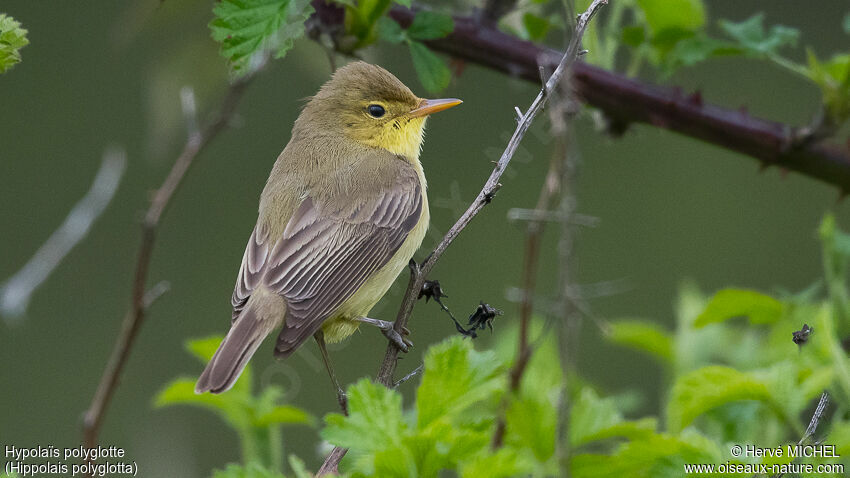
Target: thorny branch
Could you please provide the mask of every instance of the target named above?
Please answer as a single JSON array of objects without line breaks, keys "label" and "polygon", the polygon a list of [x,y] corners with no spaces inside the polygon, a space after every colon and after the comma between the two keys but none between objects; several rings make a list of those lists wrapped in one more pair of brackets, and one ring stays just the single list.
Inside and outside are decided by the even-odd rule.
[{"label": "thorny branch", "polygon": [[194,128],[194,100],[185,88],[181,93],[185,116],[192,119],[187,123],[189,135],[183,149],[160,188],[156,191],[143,220],[132,290],[131,306],[124,319],[122,328],[90,405],[84,416],[83,431],[83,440],[86,447],[96,446],[106,410],[117,386],[121,374],[143,322],[150,302],[145,297],[152,297],[145,290],[157,230],[162,216],[198,154],[228,126],[248,85],[265,64],[263,58],[252,72],[231,84],[215,117],[201,130]]},{"label": "thorny branch", "polygon": [[[677,132],[755,158],[764,166],[775,166],[802,174],[838,187],[842,193],[850,193],[850,149],[810,140],[803,132],[807,129],[750,116],[745,110],[731,109],[704,103],[699,92],[687,96],[678,89],[663,88],[583,63],[577,63],[573,69],[573,83],[579,98],[586,103],[603,111],[613,126],[612,131],[621,132],[631,123],[643,123]],[[562,57],[561,53],[546,47],[514,37],[480,21],[474,16],[454,16],[454,31],[446,37],[425,42],[431,49],[537,83],[540,79],[538,70],[542,57],[544,66],[551,67]],[[416,11],[394,6],[389,15],[405,28],[411,24]],[[336,21],[334,16],[321,11],[327,8],[320,5],[317,10],[323,21]]]},{"label": "thorny branch", "polygon": [[[528,129],[549,98],[549,92],[553,91],[578,57],[581,39],[589,21],[608,0],[594,0],[585,12],[577,18],[575,32],[566,51],[552,74],[545,83],[527,111],[519,115],[517,127],[491,174],[476,198],[446,234],[440,243],[421,265],[411,260],[408,286],[394,324],[394,329],[399,333],[405,328],[428,275],[444,252],[471,221],[493,198],[501,186],[499,181]],[[389,343],[376,380],[387,387],[392,387],[399,351],[394,344]],[[336,446],[318,471],[317,476],[336,472],[340,461],[348,450]]]}]

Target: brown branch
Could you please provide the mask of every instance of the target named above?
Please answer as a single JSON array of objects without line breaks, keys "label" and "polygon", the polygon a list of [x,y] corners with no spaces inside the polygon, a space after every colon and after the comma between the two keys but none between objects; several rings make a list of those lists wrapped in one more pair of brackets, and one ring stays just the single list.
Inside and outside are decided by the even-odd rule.
[{"label": "brown branch", "polygon": [[[421,265],[411,259],[410,268],[411,274],[406,292],[393,327],[399,334],[405,328],[426,278],[444,252],[471,221],[493,198],[501,185],[499,181],[528,129],[549,98],[549,93],[557,87],[566,71],[570,69],[579,53],[580,40],[589,21],[602,5],[607,4],[608,0],[594,0],[586,12],[578,18],[574,37],[554,71],[525,113],[519,111],[518,125],[495,167],[476,198],[446,234],[436,248]],[[395,344],[389,343],[376,380],[387,387],[392,387],[399,351]],[[336,446],[321,467],[316,476],[337,472],[339,463],[346,453],[347,449]]]},{"label": "brown branch", "polygon": [[[146,283],[157,230],[162,216],[197,156],[215,137],[227,127],[246,88],[256,73],[262,69],[264,60],[253,72],[231,84],[217,114],[211,122],[200,131],[196,130],[189,124],[189,136],[181,153],[176,160],[164,182],[156,192],[144,217],[132,289],[132,296],[130,309],[124,319],[122,328],[90,405],[84,416],[83,431],[83,442],[86,447],[96,446],[106,410],[110,402],[139,331],[143,323],[148,305],[146,298]],[[184,114],[189,103],[184,95]]]},{"label": "brown branch", "polygon": [[[683,95],[679,90],[659,87],[579,62],[573,68],[573,83],[579,97],[588,104],[602,110],[620,129],[631,123],[644,123],[673,131],[753,157],[766,166],[775,165],[835,185],[843,192],[850,192],[850,149],[803,140],[802,130],[789,125],[753,117],[744,112],[703,103],[699,94]],[[539,82],[539,64],[553,65],[562,57],[559,52],[509,35],[484,24],[469,16],[457,16],[453,33],[446,37],[425,42],[432,49],[535,82]],[[401,7],[394,7],[389,15],[405,28],[411,23],[415,12]]]}]

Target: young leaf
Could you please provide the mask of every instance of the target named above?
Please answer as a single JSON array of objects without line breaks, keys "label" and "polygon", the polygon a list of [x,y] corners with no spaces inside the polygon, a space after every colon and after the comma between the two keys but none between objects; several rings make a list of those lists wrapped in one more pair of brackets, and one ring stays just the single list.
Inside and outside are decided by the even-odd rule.
[{"label": "young leaf", "polygon": [[453,31],[454,25],[452,17],[448,15],[431,11],[419,11],[415,16],[413,21],[407,30],[407,34],[411,39],[418,40],[430,40],[445,37]]},{"label": "young leaf", "polygon": [[417,41],[409,41],[408,44],[414,66],[420,81],[426,90],[432,93],[436,93],[444,89],[448,84],[451,78],[451,74],[447,66],[437,55],[432,52],[423,44]]},{"label": "young leaf", "polygon": [[470,341],[455,337],[430,348],[426,354],[425,367],[421,384],[417,392],[417,427],[422,430],[440,418],[455,416],[482,401],[489,398],[504,386],[499,373],[500,363],[493,352],[478,352],[473,349]]},{"label": "young leaf", "polygon": [[26,37],[27,30],[20,27],[20,23],[13,18],[4,14],[0,14],[0,74],[5,72],[16,64],[21,62],[21,55],[19,50],[30,43]]},{"label": "young leaf", "polygon": [[376,452],[385,449],[398,447],[402,434],[407,425],[402,421],[401,395],[381,385],[376,384],[367,379],[363,379],[348,388],[349,415],[330,414],[325,417],[326,426],[321,432],[322,438],[338,446],[351,447],[361,450]]},{"label": "young leaf", "polygon": [[266,49],[273,50],[278,58],[282,57],[304,33],[304,22],[315,11],[308,0],[222,0],[215,3],[213,10],[215,18],[209,25],[214,39],[221,44],[221,54],[228,59],[237,74],[246,74],[252,55]]},{"label": "young leaf", "polygon": [[667,425],[671,431],[678,432],[685,428],[699,416],[712,409],[733,401],[748,400],[755,400],[769,402],[770,393],[766,385],[752,376],[728,367],[720,366],[707,366],[689,373],[677,379],[673,387],[667,410]]},{"label": "young leaf", "polygon": [[705,11],[702,0],[637,0],[638,5],[644,13],[647,23],[654,36],[666,30],[697,31],[705,25]]},{"label": "young leaf", "polygon": [[297,407],[286,405],[277,405],[270,411],[255,418],[254,423],[255,426],[264,427],[275,423],[280,424],[303,424],[312,425],[315,423],[315,419],[312,415]]},{"label": "young leaf", "polygon": [[775,54],[783,46],[796,44],[800,32],[796,29],[780,25],[773,25],[769,31],[765,32],[763,24],[764,16],[761,12],[739,23],[722,20],[719,23],[720,28],[728,35],[737,41],[740,46],[755,54]]},{"label": "young leaf", "polygon": [[223,470],[215,470],[211,478],[285,478],[283,474],[267,469],[256,463],[252,463],[244,467],[237,464],[230,464]]},{"label": "young leaf", "polygon": [[394,44],[401,43],[406,37],[406,33],[397,22],[387,17],[382,17],[378,20],[377,29],[379,39]]},{"label": "young leaf", "polygon": [[694,323],[694,327],[699,328],[712,323],[722,322],[731,318],[743,316],[748,317],[751,324],[762,324],[771,323],[781,318],[784,308],[783,303],[771,297],[752,290],[734,289],[724,289],[714,295],[706,308],[697,318]]},{"label": "young leaf", "polygon": [[608,339],[615,343],[633,348],[650,354],[657,358],[663,363],[670,363],[673,357],[673,340],[669,333],[654,322],[634,320],[611,322]]},{"label": "young leaf", "polygon": [[526,12],[522,17],[522,21],[525,31],[525,38],[531,41],[540,41],[544,40],[552,25],[547,18],[542,17],[530,12]]},{"label": "young leaf", "polygon": [[612,398],[600,398],[595,391],[589,387],[584,387],[581,391],[571,410],[569,434],[570,443],[574,446],[580,446],[590,441],[589,437],[593,436],[601,430],[611,427],[622,421],[622,417]]},{"label": "young leaf", "polygon": [[715,39],[700,34],[679,41],[665,57],[662,66],[663,73],[669,75],[676,70],[682,67],[688,67],[709,59],[719,57],[741,55],[745,53],[744,49],[728,41]]}]

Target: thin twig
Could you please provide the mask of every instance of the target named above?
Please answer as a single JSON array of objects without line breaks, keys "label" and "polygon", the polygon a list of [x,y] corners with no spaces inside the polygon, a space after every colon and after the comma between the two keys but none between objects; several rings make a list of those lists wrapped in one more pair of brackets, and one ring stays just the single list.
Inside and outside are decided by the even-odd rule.
[{"label": "thin twig", "polygon": [[[265,64],[265,59],[261,59],[257,67],[248,74],[231,84],[215,117],[201,130],[193,129],[191,124],[188,125],[189,136],[181,153],[161,186],[156,192],[144,217],[132,289],[132,296],[130,309],[124,319],[123,325],[91,403],[84,416],[83,433],[83,442],[86,447],[96,446],[105,413],[144,319],[147,307],[145,299],[147,278],[157,230],[162,216],[199,153],[228,126],[235,113],[238,104],[245,90],[252,80]],[[183,94],[184,117],[193,118],[193,112],[187,111],[187,106],[194,107],[194,101],[188,101],[189,94]]]},{"label": "thin twig", "polygon": [[[394,324],[394,329],[400,333],[406,326],[423,285],[428,275],[444,252],[469,223],[493,198],[501,185],[499,181],[528,129],[547,101],[549,92],[557,86],[565,73],[576,60],[581,38],[588,22],[603,4],[607,4],[607,0],[594,0],[585,13],[578,18],[574,37],[552,75],[545,84],[526,112],[521,114],[517,127],[495,167],[477,197],[447,233],[435,249],[421,265],[411,260],[410,269],[411,273],[407,289]],[[389,344],[377,376],[376,381],[388,387],[392,387],[399,351],[395,344]],[[348,450],[336,446],[321,467],[317,476],[329,473],[336,473],[340,461]]]},{"label": "thin twig", "polygon": [[[802,445],[815,434],[820,421],[825,413],[829,400],[829,396],[827,391],[823,391],[821,395],[819,401],[808,426],[805,432],[797,444]],[[779,473],[772,476],[772,478],[782,478],[785,473]]]},{"label": "thin twig", "polygon": [[93,224],[104,211],[115,195],[126,167],[126,155],[123,150],[112,149],[105,152],[99,169],[88,192],[72,209],[62,224],[37,251],[26,265],[0,286],[0,314],[9,322],[25,314],[33,293],[38,289],[67,255],[88,233]]}]

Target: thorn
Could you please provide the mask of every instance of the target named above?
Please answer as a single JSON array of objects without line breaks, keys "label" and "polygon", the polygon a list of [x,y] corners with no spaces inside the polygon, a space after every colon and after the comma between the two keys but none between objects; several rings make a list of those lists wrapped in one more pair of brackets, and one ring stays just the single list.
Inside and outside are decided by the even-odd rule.
[{"label": "thorn", "polygon": [[577,52],[577,56],[580,57],[586,55],[590,51],[586,49],[583,49]]},{"label": "thorn", "polygon": [[700,89],[691,94],[688,98],[688,101],[692,104],[696,106],[701,107],[703,106],[703,100]]},{"label": "thorn", "polygon": [[519,107],[515,106],[514,108],[517,115],[517,121],[522,121],[524,117],[523,113],[522,112]]}]

